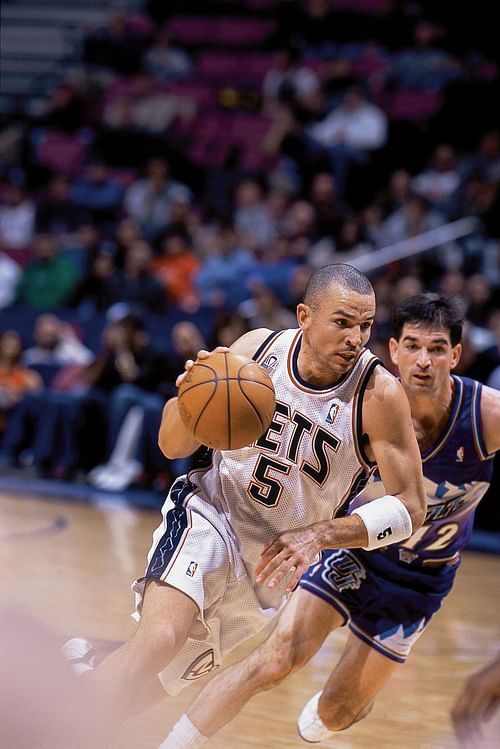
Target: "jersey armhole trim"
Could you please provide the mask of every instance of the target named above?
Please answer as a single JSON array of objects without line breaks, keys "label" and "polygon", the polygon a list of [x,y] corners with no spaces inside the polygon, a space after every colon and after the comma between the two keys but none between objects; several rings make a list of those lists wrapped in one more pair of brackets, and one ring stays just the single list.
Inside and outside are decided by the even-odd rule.
[{"label": "jersey armhole trim", "polygon": [[270,333],[260,345],[255,352],[252,357],[253,361],[258,361],[270,344],[274,341],[276,337],[280,335],[284,331],[275,331]]},{"label": "jersey armhole trim", "polygon": [[385,366],[378,358],[374,358],[368,365],[363,376],[363,380],[359,388],[356,398],[355,406],[356,410],[354,436],[356,451],[362,462],[370,472],[375,468],[376,462],[370,460],[366,454],[362,444],[362,438],[363,434],[362,427],[362,405],[365,392],[370,378],[376,366]]},{"label": "jersey armhole trim", "polygon": [[482,384],[478,382],[474,382],[474,390],[472,398],[472,415],[473,435],[475,447],[479,458],[483,461],[489,460],[493,457],[494,453],[488,453],[482,434],[481,403]]}]

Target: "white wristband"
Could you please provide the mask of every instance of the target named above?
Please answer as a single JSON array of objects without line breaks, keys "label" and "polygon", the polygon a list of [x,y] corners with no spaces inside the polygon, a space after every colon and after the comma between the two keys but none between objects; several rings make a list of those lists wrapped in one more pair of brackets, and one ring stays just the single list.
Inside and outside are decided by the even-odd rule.
[{"label": "white wristband", "polygon": [[365,526],[368,534],[368,545],[363,549],[371,550],[402,541],[412,535],[412,521],[407,509],[398,497],[390,495],[386,495],[378,499],[374,500],[353,510],[353,514],[358,514]]}]

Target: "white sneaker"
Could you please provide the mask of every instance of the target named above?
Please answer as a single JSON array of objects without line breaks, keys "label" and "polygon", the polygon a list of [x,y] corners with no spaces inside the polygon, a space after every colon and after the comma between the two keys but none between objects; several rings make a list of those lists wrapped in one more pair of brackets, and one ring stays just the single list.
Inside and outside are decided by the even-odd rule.
[{"label": "white sneaker", "polygon": [[308,743],[318,743],[334,735],[335,731],[329,731],[325,726],[318,714],[318,703],[322,692],[318,692],[307,702],[298,718],[297,725],[297,730],[301,738]]},{"label": "white sneaker", "polygon": [[71,638],[63,644],[61,651],[64,658],[68,663],[71,669],[78,675],[84,672],[95,668],[96,652],[89,642],[81,638]]}]

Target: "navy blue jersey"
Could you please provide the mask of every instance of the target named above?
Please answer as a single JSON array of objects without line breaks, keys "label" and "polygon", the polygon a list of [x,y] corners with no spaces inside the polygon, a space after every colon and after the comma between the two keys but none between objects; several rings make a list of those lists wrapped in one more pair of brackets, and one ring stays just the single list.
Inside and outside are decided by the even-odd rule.
[{"label": "navy blue jersey", "polygon": [[[370,556],[381,554],[388,560],[395,561],[414,567],[424,566],[427,560],[444,560],[454,558],[466,544],[472,532],[474,512],[489,486],[493,469],[493,455],[488,454],[483,440],[480,410],[481,384],[468,378],[453,376],[455,390],[450,417],[442,433],[432,447],[421,455],[428,507],[425,522],[410,538],[401,543],[370,553]],[[379,476],[375,474],[374,479],[352,503],[349,511],[369,500],[382,496],[386,493]]]}]

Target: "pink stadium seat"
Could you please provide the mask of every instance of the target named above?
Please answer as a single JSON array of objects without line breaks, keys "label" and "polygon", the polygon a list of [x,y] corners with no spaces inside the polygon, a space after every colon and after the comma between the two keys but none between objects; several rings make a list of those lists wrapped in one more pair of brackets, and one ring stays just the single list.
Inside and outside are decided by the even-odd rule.
[{"label": "pink stadium seat", "polygon": [[47,132],[37,149],[37,158],[40,163],[58,172],[72,176],[77,173],[82,165],[87,149],[87,144],[76,137],[61,133],[51,132]]},{"label": "pink stadium seat", "polygon": [[275,27],[274,22],[258,19],[222,18],[215,23],[213,41],[220,44],[240,46],[245,45],[257,45],[263,42]]},{"label": "pink stadium seat", "polygon": [[383,107],[390,119],[408,120],[417,121],[423,120],[429,117],[439,109],[441,102],[439,95],[435,93],[405,90],[400,90],[391,95],[388,101]]},{"label": "pink stadium seat", "polygon": [[212,19],[204,17],[177,16],[170,21],[168,25],[168,30],[181,42],[188,44],[200,44],[206,42],[210,37],[210,30],[212,27]]},{"label": "pink stadium seat", "polygon": [[330,0],[332,7],[339,10],[350,10],[354,12],[370,15],[379,15],[388,12],[391,4],[386,0]]}]

